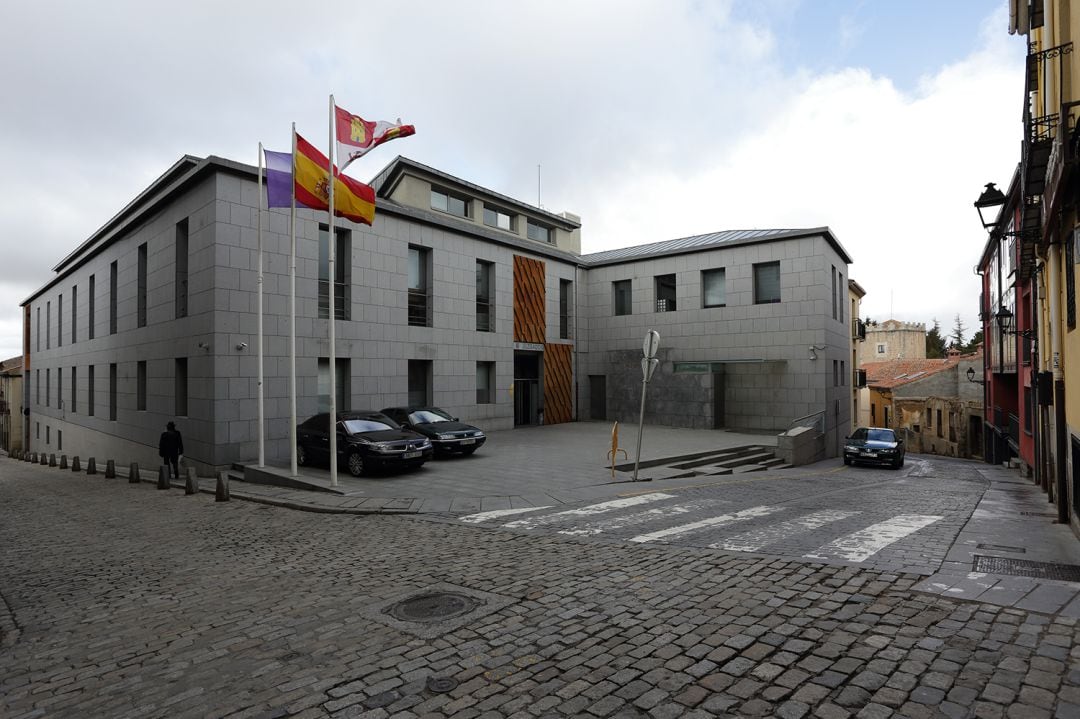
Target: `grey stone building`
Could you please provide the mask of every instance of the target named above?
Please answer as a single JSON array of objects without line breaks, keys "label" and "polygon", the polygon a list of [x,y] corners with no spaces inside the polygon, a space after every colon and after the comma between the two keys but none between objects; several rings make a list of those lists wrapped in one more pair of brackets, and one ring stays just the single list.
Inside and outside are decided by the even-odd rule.
[{"label": "grey stone building", "polygon": [[[328,298],[335,291],[338,407],[373,408],[404,404],[433,404],[489,429],[587,419],[637,419],[641,340],[649,328],[661,332],[663,362],[653,382],[647,420],[680,426],[781,430],[801,416],[823,413],[832,452],[850,423],[850,319],[845,315],[848,256],[828,229],[725,232],[581,256],[580,219],[570,213],[553,214],[399,156],[372,181],[378,197],[374,226],[336,223],[337,276],[328,277],[326,213],[298,210],[296,275],[298,420],[329,405]],[[256,168],[223,159],[185,156],[54,267],[55,277],[24,301],[26,433],[30,449],[155,464],[157,439],[167,421],[176,421],[184,435],[186,457],[198,466],[221,467],[257,456],[257,240],[260,217]],[[288,458],[289,212],[263,212],[266,449],[270,462]]]}]

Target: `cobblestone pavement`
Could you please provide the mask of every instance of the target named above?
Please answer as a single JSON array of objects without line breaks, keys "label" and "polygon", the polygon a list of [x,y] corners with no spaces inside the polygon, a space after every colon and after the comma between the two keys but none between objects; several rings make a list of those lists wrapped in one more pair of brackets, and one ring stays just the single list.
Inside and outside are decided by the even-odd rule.
[{"label": "cobblestone pavement", "polygon": [[[668,544],[594,541],[577,536],[500,530],[400,516],[318,515],[168,491],[4,461],[0,473],[0,716],[13,717],[353,717],[703,717],[719,715],[797,717],[1080,717],[1080,632],[1074,619],[912,592],[919,575]],[[477,604],[463,622],[419,623],[394,619],[383,611],[389,601],[433,589],[456,590]]]}]

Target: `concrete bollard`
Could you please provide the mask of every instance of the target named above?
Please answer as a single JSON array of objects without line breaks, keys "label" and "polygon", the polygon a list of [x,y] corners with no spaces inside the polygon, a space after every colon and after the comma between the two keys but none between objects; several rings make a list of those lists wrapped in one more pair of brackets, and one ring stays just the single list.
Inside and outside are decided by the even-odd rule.
[{"label": "concrete bollard", "polygon": [[230,501],[229,484],[228,473],[223,471],[218,473],[215,495],[215,501],[220,502]]},{"label": "concrete bollard", "polygon": [[36,452],[32,452],[28,458],[31,463],[37,463],[37,454]]},{"label": "concrete bollard", "polygon": [[57,466],[57,462],[55,454],[51,453],[49,457],[49,466],[51,467],[55,467]]},{"label": "concrete bollard", "polygon": [[116,478],[115,464],[114,460],[106,460],[105,478]]},{"label": "concrete bollard", "polygon": [[93,475],[97,474],[95,458],[93,457],[88,459],[86,473],[89,475]]},{"label": "concrete bollard", "polygon": [[157,484],[157,489],[162,490],[167,490],[170,488],[169,469],[166,465],[160,465],[159,470]]},{"label": "concrete bollard", "polygon": [[64,470],[68,469],[68,463],[66,455],[62,454],[59,461],[59,469]]},{"label": "concrete bollard", "polygon": [[191,467],[187,468],[187,473],[185,489],[185,494],[190,495],[199,493],[199,481],[196,469]]},{"label": "concrete bollard", "polygon": [[132,484],[138,484],[140,481],[139,467],[137,463],[134,462],[129,465],[129,473],[128,482]]},{"label": "concrete bollard", "polygon": [[79,457],[77,455],[73,457],[72,464],[72,472],[81,472],[81,466]]},{"label": "concrete bollard", "polygon": [[40,454],[40,463],[43,467],[44,466],[48,465],[48,458],[44,452]]}]

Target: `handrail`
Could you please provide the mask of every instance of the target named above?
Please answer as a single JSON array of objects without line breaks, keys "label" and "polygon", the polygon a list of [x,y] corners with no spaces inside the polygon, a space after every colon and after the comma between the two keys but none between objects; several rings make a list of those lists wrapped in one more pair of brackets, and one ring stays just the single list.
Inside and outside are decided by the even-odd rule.
[{"label": "handrail", "polygon": [[[824,434],[824,429],[826,410],[820,410],[803,417],[798,418],[789,423],[788,431],[798,426],[817,427],[819,434]],[[806,424],[800,424],[804,420],[810,419],[815,418],[812,423]]]}]

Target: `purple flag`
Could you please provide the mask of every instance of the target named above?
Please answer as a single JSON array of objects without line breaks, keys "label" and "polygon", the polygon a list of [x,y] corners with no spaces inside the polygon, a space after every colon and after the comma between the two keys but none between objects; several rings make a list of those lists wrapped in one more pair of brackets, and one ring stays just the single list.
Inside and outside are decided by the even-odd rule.
[{"label": "purple flag", "polygon": [[[266,166],[266,177],[268,208],[283,207],[291,207],[293,187],[292,176],[293,162],[291,153],[272,152],[268,150],[264,150]],[[304,207],[298,201],[297,207]]]}]

